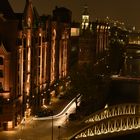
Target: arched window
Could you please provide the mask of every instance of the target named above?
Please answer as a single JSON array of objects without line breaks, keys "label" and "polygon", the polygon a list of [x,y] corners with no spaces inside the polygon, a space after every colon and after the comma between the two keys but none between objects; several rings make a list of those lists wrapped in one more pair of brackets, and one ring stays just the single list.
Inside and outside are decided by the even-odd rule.
[{"label": "arched window", "polygon": [[3,65],[3,57],[0,57],[0,65]]}]

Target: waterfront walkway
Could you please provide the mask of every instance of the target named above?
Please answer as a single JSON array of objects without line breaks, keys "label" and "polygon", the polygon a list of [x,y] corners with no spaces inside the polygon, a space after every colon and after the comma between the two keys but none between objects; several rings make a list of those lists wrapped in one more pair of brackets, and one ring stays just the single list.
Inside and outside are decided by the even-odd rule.
[{"label": "waterfront walkway", "polygon": [[[0,140],[24,140],[45,140],[43,139],[51,140],[51,133],[52,124],[51,120],[47,120],[39,121],[40,120],[35,121],[33,120],[34,116],[32,116],[26,119],[24,124],[21,124],[12,131],[1,131],[0,134]],[[61,112],[74,97],[74,95],[72,96],[66,97],[59,99],[60,98],[55,98],[52,100],[52,104],[49,105],[48,108],[52,109],[55,115]],[[61,125],[60,130],[60,134],[61,138],[66,138],[72,135],[72,133],[76,132],[77,130],[77,128],[75,128],[75,123],[73,122],[68,122],[65,124]],[[59,131],[58,127],[59,123],[56,123],[57,119],[55,120],[54,121],[54,140],[58,140]],[[77,127],[79,127],[77,122]],[[65,117],[64,118],[65,120]]]},{"label": "waterfront walkway", "polygon": [[[57,115],[59,113],[67,106],[74,97],[74,94],[73,96],[65,97],[67,96],[60,98],[62,99],[57,98],[57,97],[52,99],[51,102],[51,104],[46,107],[50,109],[53,111],[53,115]],[[31,123],[34,117],[35,116],[31,116],[27,118],[26,118],[24,127],[29,126]],[[18,127],[18,128],[21,127],[19,128],[23,127],[23,125],[22,122]]]}]

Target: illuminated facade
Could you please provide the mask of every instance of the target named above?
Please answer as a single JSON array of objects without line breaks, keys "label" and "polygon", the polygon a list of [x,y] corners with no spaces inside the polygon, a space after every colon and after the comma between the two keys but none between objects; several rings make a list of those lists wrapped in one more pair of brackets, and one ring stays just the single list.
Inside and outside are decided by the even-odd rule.
[{"label": "illuminated facade", "polygon": [[93,50],[95,48],[94,44],[94,40],[92,32],[89,31],[89,30],[85,30],[87,31],[83,32],[83,34],[80,34],[79,41],[79,62],[78,62],[80,66],[86,64],[88,64],[94,61],[94,55],[95,57]]},{"label": "illuminated facade", "polygon": [[100,57],[104,55],[105,51],[106,51],[110,48],[108,48],[109,43],[108,45],[109,41],[109,30],[110,28],[107,23],[98,23],[97,21],[96,32],[96,41],[97,39],[96,44],[96,56]]},{"label": "illuminated facade", "polygon": [[140,77],[140,34],[139,32],[135,30],[135,31],[132,30],[128,32],[128,43],[126,47],[125,53],[125,57],[124,64],[122,69],[122,73],[121,74],[123,75],[135,77]]},{"label": "illuminated facade", "polygon": [[132,44],[134,45],[130,44],[132,45],[127,45],[127,47],[125,53],[125,57],[124,64],[123,66],[121,75],[136,77],[140,77],[140,50],[139,52],[140,48],[140,45],[136,45]]},{"label": "illuminated facade", "polygon": [[68,26],[64,24],[64,26],[62,28],[62,33],[60,43],[60,47],[61,47],[59,51],[59,79],[61,79],[65,78],[68,74],[68,47],[67,47],[69,43],[69,39],[68,41],[69,37],[69,29],[68,31],[66,26]]},{"label": "illuminated facade", "polygon": [[82,14],[82,19],[81,28],[84,29],[85,27],[85,29],[89,28],[89,20],[90,22],[89,18],[88,7],[86,5],[84,8],[84,12]]},{"label": "illuminated facade", "polygon": [[24,40],[23,45],[24,49],[23,60],[24,61],[23,66],[24,69],[23,74],[24,79],[23,80],[24,85],[23,88],[24,88],[23,91],[23,96],[24,100],[23,103],[27,104],[25,105],[25,109],[23,110],[24,112],[24,116],[27,116],[31,114],[30,103],[31,84],[31,73],[32,75],[31,68],[31,60],[32,56],[31,54],[31,50],[33,46],[32,45],[32,35],[33,17],[33,13],[32,9],[33,10],[31,1],[26,1],[25,10],[24,9],[23,30]]},{"label": "illuminated facade", "polygon": [[79,42],[80,30],[81,24],[77,22],[72,22],[71,25],[71,35],[70,33],[71,38],[69,39],[71,39],[70,44],[71,42],[70,47],[71,45],[70,50],[70,60],[69,65],[70,69],[74,69],[72,67],[77,65],[78,61],[79,46]]},{"label": "illuminated facade", "polygon": [[[85,28],[83,28],[80,34],[79,41],[79,66],[81,67],[82,65],[89,64],[96,65],[96,67],[97,69],[98,61],[102,59],[107,59],[105,58],[109,49],[109,28],[108,24],[103,22],[96,21],[91,23],[90,23],[87,29]],[[91,27],[93,28],[90,28]]]},{"label": "illuminated facade", "polygon": [[[85,7],[85,10],[87,14],[83,14],[82,17],[82,25],[80,30],[79,43],[79,61],[78,59],[79,68],[85,67],[85,65],[89,65],[93,67],[95,71],[95,73],[108,73],[116,74],[120,72],[121,71],[124,59],[124,54],[126,46],[128,42],[128,31],[123,23],[109,19],[108,17],[105,19],[98,19],[92,22],[89,21],[89,15],[87,11],[87,7]],[[133,33],[133,37],[132,34],[129,38],[129,43],[139,43],[139,37],[137,34],[136,37]],[[87,17],[84,15],[88,15]],[[134,37],[135,36],[135,40]]]},{"label": "illuminated facade", "polygon": [[70,31],[71,15],[72,15],[71,11],[63,7],[56,7],[53,11],[53,16],[51,24],[51,29],[52,33],[51,38],[51,68],[50,66],[52,73],[51,71],[50,78],[50,90],[52,98],[55,97],[60,93],[64,94],[66,88],[68,87],[69,83],[68,77],[69,73],[69,59],[70,41]]},{"label": "illuminated facade", "polygon": [[50,82],[51,84],[55,82],[56,74],[56,27],[54,27],[56,26],[52,27],[52,32],[51,45],[51,67],[50,78]]},{"label": "illuminated facade", "polygon": [[18,88],[16,82],[18,73],[14,73],[17,71],[17,65],[16,65],[18,61],[17,60],[16,43],[18,21],[13,18],[15,17],[13,12],[7,0],[2,0],[4,1],[1,1],[3,5],[3,9],[0,9],[1,16],[0,17],[0,128],[5,130],[7,129],[9,130],[13,128],[13,126],[17,125],[19,123],[21,114],[20,109],[21,111],[20,94],[21,93],[17,93],[16,90]]},{"label": "illuminated facade", "polygon": [[[59,93],[57,87],[62,80],[67,79],[68,75],[68,58],[69,38],[70,32],[69,27],[69,23],[65,23],[60,21],[55,20],[51,17],[44,16],[40,17],[35,9],[32,4],[32,0],[26,0],[25,8],[23,13],[13,13],[12,19],[5,19],[5,17],[1,16],[0,27],[4,31],[0,30],[0,34],[7,37],[5,41],[1,39],[0,48],[0,103],[0,126],[3,129],[11,129],[20,123],[24,116],[26,118],[35,113],[41,106],[48,106],[53,96],[57,97],[56,90],[58,95]],[[10,16],[11,9],[6,9],[9,13]],[[7,4],[10,8],[8,1],[3,1]],[[52,92],[55,94],[52,96]],[[54,14],[57,15],[57,12]],[[66,85],[66,83],[63,84]]]},{"label": "illuminated facade", "polygon": [[130,30],[128,34],[129,42],[127,43],[132,44],[140,45],[140,32],[135,30],[133,31],[132,29],[131,32]]}]

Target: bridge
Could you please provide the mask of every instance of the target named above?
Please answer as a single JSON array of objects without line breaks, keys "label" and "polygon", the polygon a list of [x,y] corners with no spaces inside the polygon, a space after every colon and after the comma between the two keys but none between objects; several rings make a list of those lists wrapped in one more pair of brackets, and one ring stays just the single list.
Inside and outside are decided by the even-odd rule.
[{"label": "bridge", "polygon": [[108,136],[109,135],[117,135],[125,133],[130,133],[135,131],[140,131],[140,104],[120,104],[118,105],[110,106],[92,114],[84,119],[81,123],[85,123],[88,125],[82,129],[69,138],[67,139],[72,140],[78,139],[79,140],[90,139],[88,140],[95,138],[95,139],[100,137],[104,138]]},{"label": "bridge", "polygon": [[[53,119],[60,118],[65,115],[70,108],[71,108],[74,103],[75,103],[77,107],[79,104],[80,104],[82,95],[81,94],[77,94],[75,98],[73,98],[61,112],[55,115],[53,115]],[[39,121],[43,120],[41,121],[47,120],[51,120],[52,118],[52,116],[48,116],[44,117],[33,117],[33,120],[36,121],[41,120]]]},{"label": "bridge", "polygon": [[131,82],[136,83],[140,83],[140,77],[128,76],[124,76],[116,75],[112,75],[111,78],[113,80],[118,80]]}]

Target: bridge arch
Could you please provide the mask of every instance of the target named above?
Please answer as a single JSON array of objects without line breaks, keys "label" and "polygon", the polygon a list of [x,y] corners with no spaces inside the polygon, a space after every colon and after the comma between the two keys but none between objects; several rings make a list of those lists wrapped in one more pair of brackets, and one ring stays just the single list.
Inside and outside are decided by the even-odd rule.
[{"label": "bridge arch", "polygon": [[115,133],[119,132],[128,131],[135,129],[140,129],[140,104],[128,103],[126,104],[121,104],[108,107],[98,111],[85,118],[82,122],[83,123],[87,123],[87,126],[82,129],[76,133],[71,137],[70,136],[70,140],[79,139],[83,139],[89,137],[93,137],[98,136],[105,135],[109,133]]},{"label": "bridge arch", "polygon": [[128,103],[130,104],[122,104],[111,106],[107,108],[105,108],[94,113],[84,119],[83,122],[88,123],[92,123],[98,121],[100,121],[104,119],[110,118],[115,116],[124,115],[140,114],[140,104],[132,104]]},{"label": "bridge arch", "polygon": [[125,131],[130,131],[136,129],[140,129],[140,115],[120,115],[122,116],[117,116],[100,121],[93,123],[89,124],[88,126],[83,129],[79,131],[70,138],[69,139],[69,140],[82,139],[90,137],[94,137],[98,136],[105,135],[113,133],[118,133],[119,131],[119,133],[124,131],[127,132]]}]

